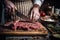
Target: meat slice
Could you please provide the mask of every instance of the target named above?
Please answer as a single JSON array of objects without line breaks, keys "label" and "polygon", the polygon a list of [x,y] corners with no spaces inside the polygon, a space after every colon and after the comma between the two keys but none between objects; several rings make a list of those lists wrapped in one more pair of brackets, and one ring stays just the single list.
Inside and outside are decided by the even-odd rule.
[{"label": "meat slice", "polygon": [[[40,27],[41,24],[38,22],[30,23],[32,22],[24,22],[19,21],[11,23],[13,24],[12,29],[15,30],[31,30],[40,29],[41,25]],[[10,26],[9,24],[8,26]]]},{"label": "meat slice", "polygon": [[16,30],[18,26],[18,29],[23,29],[21,30],[28,29],[26,30],[35,29],[40,29],[40,24],[38,22],[34,23],[24,22],[18,22],[13,26],[16,27]]}]

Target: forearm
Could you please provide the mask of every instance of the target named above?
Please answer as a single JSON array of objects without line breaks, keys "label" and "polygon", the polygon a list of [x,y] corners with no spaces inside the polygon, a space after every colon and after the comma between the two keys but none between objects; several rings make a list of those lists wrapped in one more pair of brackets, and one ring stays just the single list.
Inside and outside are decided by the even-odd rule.
[{"label": "forearm", "polygon": [[9,1],[11,0],[4,0],[4,4],[5,3]]},{"label": "forearm", "polygon": [[9,0],[3,0],[6,1],[11,1]]}]

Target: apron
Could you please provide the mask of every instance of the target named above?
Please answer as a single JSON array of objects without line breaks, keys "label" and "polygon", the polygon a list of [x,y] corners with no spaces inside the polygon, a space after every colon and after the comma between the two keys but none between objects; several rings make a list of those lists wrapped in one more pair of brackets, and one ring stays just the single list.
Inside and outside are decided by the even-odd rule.
[{"label": "apron", "polygon": [[[33,5],[31,0],[15,0],[13,1],[12,1],[15,5],[17,7],[17,11],[24,15],[24,16],[28,16],[29,13]],[[21,18],[20,16],[19,18],[19,16],[16,16],[16,19],[23,20],[24,20],[23,16],[21,15],[19,13],[18,15],[22,16]],[[15,14],[16,14],[16,13],[15,12]]]}]

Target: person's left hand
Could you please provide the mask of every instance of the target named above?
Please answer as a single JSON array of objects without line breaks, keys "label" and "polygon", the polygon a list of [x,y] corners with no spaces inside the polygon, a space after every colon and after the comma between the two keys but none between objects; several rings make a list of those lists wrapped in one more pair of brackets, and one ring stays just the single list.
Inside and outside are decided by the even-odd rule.
[{"label": "person's left hand", "polygon": [[40,17],[39,8],[37,7],[33,7],[33,9],[31,11],[30,20],[33,21],[37,21]]}]

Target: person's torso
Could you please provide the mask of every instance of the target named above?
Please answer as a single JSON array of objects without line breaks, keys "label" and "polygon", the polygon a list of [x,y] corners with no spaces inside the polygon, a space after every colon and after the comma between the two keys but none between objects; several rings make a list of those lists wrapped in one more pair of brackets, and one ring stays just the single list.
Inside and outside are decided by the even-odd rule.
[{"label": "person's torso", "polygon": [[[28,16],[29,13],[31,8],[32,8],[33,5],[31,0],[13,0],[12,2],[14,3],[17,8],[19,12],[26,16]],[[21,17],[20,18],[21,20]]]},{"label": "person's torso", "polygon": [[32,1],[30,0],[14,0],[14,4],[15,4],[19,12],[20,12],[27,16],[29,12],[32,7]]}]

